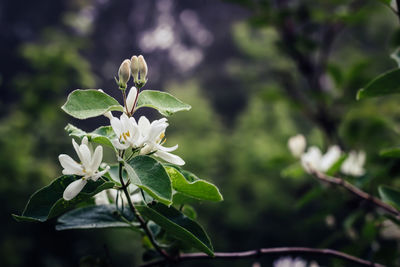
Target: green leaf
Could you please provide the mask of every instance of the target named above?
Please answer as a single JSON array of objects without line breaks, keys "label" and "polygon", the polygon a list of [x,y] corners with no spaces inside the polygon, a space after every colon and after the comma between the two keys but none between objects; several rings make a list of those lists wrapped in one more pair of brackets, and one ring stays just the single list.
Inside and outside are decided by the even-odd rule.
[{"label": "green leaf", "polygon": [[378,188],[379,194],[381,198],[384,202],[389,204],[393,206],[397,209],[400,209],[400,191],[399,191],[387,186],[379,186]]},{"label": "green leaf", "polygon": [[184,103],[170,94],[165,92],[158,91],[152,90],[145,90],[147,91],[142,91],[139,95],[137,103],[137,108],[146,107],[150,107],[158,110],[162,115],[166,116],[170,116],[179,111],[188,110],[192,109],[190,105]]},{"label": "green leaf", "polygon": [[198,179],[195,175],[191,173],[186,171],[181,171],[185,174],[185,176],[175,168],[167,166],[165,166],[166,171],[171,179],[173,189],[180,193],[190,197],[202,200],[217,201],[222,201],[223,198],[218,189],[215,185],[206,181]]},{"label": "green leaf", "polygon": [[68,114],[76,118],[81,119],[85,119],[102,115],[109,111],[119,111],[123,112],[123,107],[112,97],[104,93],[97,90],[93,89],[82,90],[78,89],[69,94],[68,98],[66,102],[61,108]]},{"label": "green leaf", "polygon": [[166,171],[160,162],[148,156],[136,156],[129,161],[124,164],[127,173],[131,183],[136,185],[141,188],[145,191],[152,197],[157,200],[169,206],[172,202],[172,191],[171,182],[169,177]]},{"label": "green leaf", "polygon": [[292,164],[285,168],[281,171],[280,175],[285,178],[294,178],[296,179],[304,176],[305,172],[303,167],[302,166],[299,161],[297,162]]},{"label": "green leaf", "polygon": [[[136,228],[132,226],[140,227],[138,222],[132,222],[135,217],[133,213],[127,207],[122,211],[117,209],[115,205],[95,205],[76,209],[68,212],[58,218],[56,228],[56,230],[83,229],[106,228],[130,228],[134,229]],[[139,229],[135,230],[139,231]]]},{"label": "green leaf", "polygon": [[380,75],[369,83],[363,88],[358,91],[357,96],[357,100],[363,99],[363,98],[380,96],[397,93],[400,93],[400,69],[396,68]]},{"label": "green leaf", "polygon": [[395,148],[390,148],[384,149],[380,151],[380,156],[386,157],[399,158],[400,158],[400,147],[393,147]]},{"label": "green leaf", "polygon": [[71,124],[68,124],[65,128],[65,129],[69,135],[70,136],[75,137],[81,139],[86,136],[87,136],[89,141],[108,146],[113,148],[113,146],[111,140],[115,138],[116,138],[115,134],[111,126],[102,126],[90,133],[88,133],[82,130]]},{"label": "green leaf", "polygon": [[209,238],[201,226],[174,208],[172,207],[168,207],[158,202],[157,204],[149,206],[136,206],[141,215],[153,221],[164,229],[167,233],[184,242],[192,247],[197,249],[213,257],[213,248],[211,242]]},{"label": "green leaf", "polygon": [[337,172],[340,170],[341,166],[346,159],[347,157],[347,155],[343,155],[341,156],[340,156],[338,160],[329,168],[326,172],[327,175],[332,176]]},{"label": "green leaf", "polygon": [[87,200],[103,190],[111,188],[114,186],[114,182],[105,182],[100,179],[95,182],[93,181],[88,181],[84,188],[74,199],[67,201],[63,199],[63,193],[66,187],[72,182],[82,177],[69,175],[65,175],[56,179],[49,185],[39,190],[32,195],[29,200],[21,216],[17,215],[12,216],[18,221],[36,221],[43,222],[49,219],[57,216],[77,206],[77,204]]}]

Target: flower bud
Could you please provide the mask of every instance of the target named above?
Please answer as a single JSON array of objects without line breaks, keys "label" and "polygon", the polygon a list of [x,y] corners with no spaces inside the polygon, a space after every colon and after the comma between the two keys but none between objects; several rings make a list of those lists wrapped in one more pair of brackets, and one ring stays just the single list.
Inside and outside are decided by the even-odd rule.
[{"label": "flower bud", "polygon": [[292,137],[288,140],[288,146],[293,156],[298,158],[303,154],[306,147],[306,140],[304,136],[300,134],[297,135]]},{"label": "flower bud", "polygon": [[137,91],[136,87],[131,87],[131,88],[128,94],[126,101],[126,111],[129,115],[132,111],[133,113],[135,103],[136,101],[137,95]]},{"label": "flower bud", "polygon": [[131,59],[131,70],[132,76],[133,78],[135,83],[138,83],[139,79],[139,61],[137,56],[132,56]]},{"label": "flower bud", "polygon": [[131,62],[129,59],[125,59],[120,66],[118,73],[119,77],[119,85],[121,89],[126,89],[127,85],[128,80],[129,81],[131,73],[131,69],[130,68]]},{"label": "flower bud", "polygon": [[144,84],[147,80],[147,76],[148,70],[147,64],[143,56],[141,54],[138,58],[139,69],[140,75],[140,82]]}]

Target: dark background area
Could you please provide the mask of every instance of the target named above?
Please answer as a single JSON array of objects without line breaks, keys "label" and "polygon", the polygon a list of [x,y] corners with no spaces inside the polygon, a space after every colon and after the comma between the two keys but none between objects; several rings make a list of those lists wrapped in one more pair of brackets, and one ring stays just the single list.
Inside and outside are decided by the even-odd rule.
[{"label": "dark background area", "polygon": [[[30,195],[62,173],[56,157],[61,153],[72,153],[70,139],[63,129],[68,122],[89,131],[107,123],[105,117],[80,121],[68,117],[60,108],[69,93],[76,88],[101,88],[110,95],[121,98],[114,80],[120,63],[133,55],[143,54],[149,67],[149,81],[144,89],[167,90],[194,107],[190,112],[176,114],[171,119],[167,134],[169,145],[180,144],[177,152],[187,163],[187,168],[218,185],[225,199],[222,203],[201,203],[196,206],[199,220],[210,235],[216,251],[238,251],[261,247],[290,246],[328,247],[391,266],[399,264],[399,235],[381,235],[382,213],[340,190],[322,185],[304,173],[284,172],[297,161],[290,154],[286,146],[287,139],[300,132],[306,135],[308,143],[325,149],[332,144],[340,144],[344,150],[362,149],[367,152],[367,175],[360,179],[348,178],[353,183],[376,196],[376,186],[383,183],[400,186],[398,161],[379,157],[379,149],[399,144],[400,100],[397,96],[356,102],[356,91],[378,74],[397,66],[389,56],[399,44],[398,19],[390,9],[377,1],[208,1],[127,1],[91,0],[55,1],[45,0],[35,1],[0,1],[0,199],[1,203],[0,266],[78,266],[85,256],[94,267],[97,260],[106,257],[116,266],[134,266],[140,263],[142,250],[139,235],[127,230],[54,231],[55,219],[45,223],[17,223],[11,218],[12,213],[21,213]],[[328,266],[343,266],[343,262],[324,257],[301,257]],[[223,266],[224,262],[188,262],[181,266]],[[232,266],[251,266],[253,259],[228,263]],[[260,259],[262,266],[270,266],[277,256]],[[158,114],[145,110],[136,114],[159,118]]]}]

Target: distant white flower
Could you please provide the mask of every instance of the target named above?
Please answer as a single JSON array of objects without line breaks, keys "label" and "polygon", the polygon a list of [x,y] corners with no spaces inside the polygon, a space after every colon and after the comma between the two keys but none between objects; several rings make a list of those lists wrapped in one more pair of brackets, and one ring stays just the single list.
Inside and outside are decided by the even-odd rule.
[{"label": "distant white flower", "polygon": [[341,152],[342,154],[340,147],[336,145],[329,147],[327,153],[322,156],[319,168],[322,172],[328,171],[339,159],[341,156]]},{"label": "distant white flower", "polygon": [[103,171],[97,171],[102,161],[103,151],[101,146],[97,146],[94,153],[90,150],[88,140],[85,136],[79,146],[73,139],[72,143],[81,163],[78,163],[69,156],[65,154],[60,154],[59,159],[60,163],[64,169],[63,169],[62,173],[65,175],[77,175],[83,177],[69,184],[65,190],[62,197],[66,200],[70,200],[74,198],[83,188],[86,184],[89,179],[95,181],[109,170],[109,165]]},{"label": "distant white flower", "polygon": [[120,119],[116,118],[117,117],[112,117],[110,121],[112,127],[117,137],[118,138],[111,140],[114,147],[120,150],[124,150],[130,147],[134,148],[139,147],[139,141],[140,135],[138,126],[134,118],[132,117],[129,118],[124,112],[120,117]]},{"label": "distant white flower", "polygon": [[288,147],[294,157],[299,158],[304,153],[306,146],[306,141],[305,137],[301,134],[298,134],[298,135],[291,137],[288,141]]},{"label": "distant white flower", "polygon": [[395,12],[399,12],[398,11],[397,1],[395,0],[391,0],[390,5]]},{"label": "distant white flower", "polygon": [[274,262],[273,266],[276,267],[305,267],[307,266],[307,262],[304,260],[300,258],[294,258],[294,259],[290,257],[282,257],[275,261]]},{"label": "distant white flower", "polygon": [[319,167],[322,156],[321,150],[317,147],[314,146],[310,147],[309,147],[306,153],[304,153],[301,157],[301,163],[304,169],[308,172],[310,172],[310,168],[313,169],[319,169]]},{"label": "distant white flower", "polygon": [[382,222],[382,226],[380,230],[380,235],[383,239],[392,240],[400,240],[400,227],[392,221],[388,219],[387,219]]},{"label": "distant white flower", "polygon": [[[124,193],[120,193],[117,189],[106,189],[108,190],[104,190],[99,193],[95,195],[94,199],[96,205],[107,205],[116,203],[118,198],[118,205],[120,209],[122,207],[122,203],[127,204],[127,199]],[[128,186],[133,189],[129,190],[132,192],[136,192],[130,195],[130,198],[133,203],[139,203],[142,201],[142,197],[140,193],[136,191],[137,187],[133,185]]]},{"label": "distant white flower", "polygon": [[145,146],[141,149],[140,154],[146,154],[153,153],[153,155],[173,164],[180,165],[184,165],[185,163],[181,157],[168,152],[171,152],[177,149],[178,145],[171,147],[166,147],[162,146],[165,141],[165,131],[168,126],[167,119],[163,118],[159,120],[156,120],[151,123],[149,121],[146,117],[142,116],[138,121],[138,125],[140,130],[141,138],[141,143]]},{"label": "distant white flower", "polygon": [[329,148],[326,154],[322,155],[321,150],[317,147],[313,146],[308,149],[306,153],[301,156],[301,163],[304,169],[308,172],[310,172],[310,168],[323,172],[325,172],[328,170],[337,162],[341,155],[341,151],[339,147],[335,145],[330,147]]},{"label": "distant white flower", "polygon": [[343,163],[341,167],[341,172],[347,175],[356,176],[361,176],[365,174],[365,170],[363,167],[366,159],[366,155],[365,151],[360,151],[358,152],[354,151],[350,151],[349,155]]}]

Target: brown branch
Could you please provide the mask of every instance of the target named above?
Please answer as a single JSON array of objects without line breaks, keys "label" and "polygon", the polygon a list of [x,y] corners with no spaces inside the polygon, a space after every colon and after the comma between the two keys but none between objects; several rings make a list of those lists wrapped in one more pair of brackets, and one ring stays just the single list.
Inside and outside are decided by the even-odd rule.
[{"label": "brown branch", "polygon": [[[335,258],[339,258],[359,265],[366,266],[384,267],[384,265],[361,259],[351,255],[338,251],[330,249],[322,249],[302,247],[279,247],[275,248],[264,248],[253,250],[238,252],[215,252],[213,258],[203,253],[193,253],[181,254],[176,260],[177,263],[185,261],[196,260],[218,259],[225,260],[236,259],[255,258],[259,257],[263,255],[280,254],[300,254],[323,255],[330,256]],[[162,259],[160,260],[154,261],[144,264],[139,267],[161,266],[166,263],[166,260]]]},{"label": "brown branch", "polygon": [[310,168],[310,172],[313,176],[319,180],[335,185],[340,186],[344,188],[351,193],[361,199],[368,201],[377,207],[381,208],[387,212],[393,215],[398,219],[400,219],[400,211],[393,207],[385,203],[379,199],[361,190],[357,187],[353,185],[341,178],[329,176],[314,169]]}]

